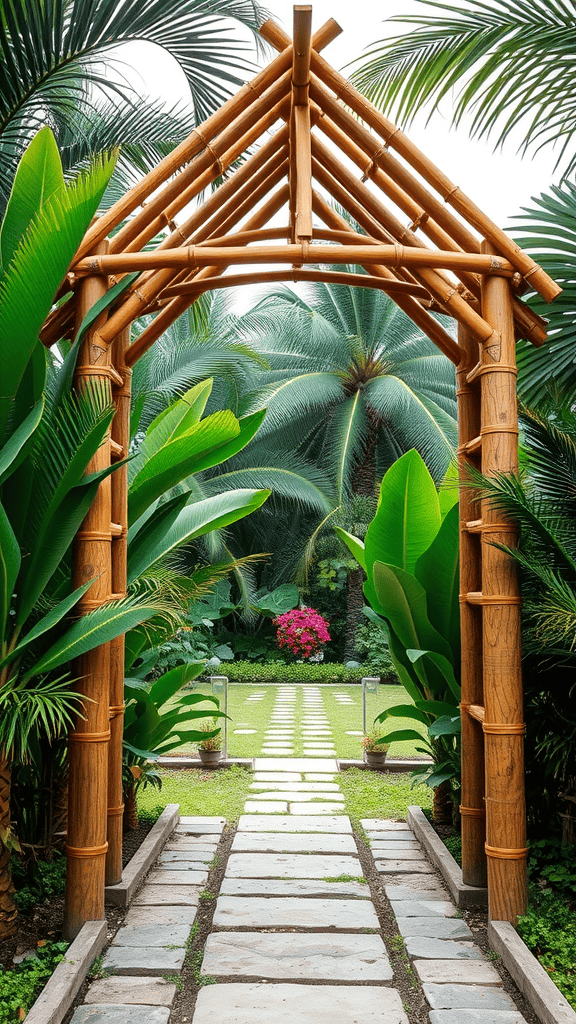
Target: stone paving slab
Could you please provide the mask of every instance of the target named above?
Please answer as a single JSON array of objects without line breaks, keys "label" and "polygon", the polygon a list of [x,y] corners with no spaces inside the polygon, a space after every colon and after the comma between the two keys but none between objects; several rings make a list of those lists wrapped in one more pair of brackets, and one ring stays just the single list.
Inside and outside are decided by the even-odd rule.
[{"label": "stone paving slab", "polygon": [[[397,844],[402,847],[399,851],[397,847],[392,851],[387,851],[375,849],[371,847],[373,855],[379,862],[386,863],[390,862],[394,863],[400,859],[404,863],[414,862],[415,863],[428,863],[425,859],[425,855],[421,848],[417,849],[410,848],[413,844]],[[409,870],[417,871],[421,870],[412,865]]]},{"label": "stone paving slab", "polygon": [[277,791],[278,793],[289,792],[297,792],[299,796],[303,792],[309,792],[313,793],[318,792],[328,794],[334,792],[339,792],[339,787],[337,783],[323,782],[301,782],[291,783],[283,781],[271,782],[259,782],[257,781],[250,784],[250,789],[262,791],[267,790]]},{"label": "stone paving slab", "polygon": [[439,898],[446,900],[448,896],[445,888],[434,875],[412,874],[404,874],[397,884],[394,880],[394,876],[388,876],[388,880],[383,879],[389,900],[416,899],[430,899]]},{"label": "stone paving slab", "polygon": [[372,840],[369,845],[371,850],[374,855],[385,853],[388,857],[394,854],[398,857],[406,857],[412,852],[420,853],[423,856],[421,844],[415,840],[413,841],[376,841]]},{"label": "stone paving slab", "polygon": [[186,954],[185,948],[169,949],[154,946],[150,947],[131,947],[114,945],[109,947],[103,961],[103,970],[116,974],[130,975],[134,976],[155,975],[161,976],[168,972],[181,970],[183,965]]},{"label": "stone paving slab", "polygon": [[421,982],[426,983],[435,983],[500,986],[502,982],[500,976],[494,967],[487,962],[481,961],[436,959],[438,960],[415,959],[412,965]]},{"label": "stone paving slab", "polygon": [[162,1006],[171,1007],[176,994],[176,986],[162,978],[117,976],[97,980],[90,985],[84,999],[86,1004],[145,1004],[149,1006]]},{"label": "stone paving slab", "polygon": [[306,987],[304,1001],[302,986],[293,984],[230,984],[226,985],[225,994],[222,985],[203,986],[199,991],[194,1017],[194,1024],[213,1024],[215,1019],[221,1024],[270,1024],[275,1021],[286,1020],[291,1024],[357,1024],[358,1020],[365,1024],[408,1024],[399,993],[393,989],[364,985],[360,987],[329,985]]},{"label": "stone paving slab", "polygon": [[440,1009],[431,1011],[429,1015],[430,1024],[525,1024],[525,1019],[520,1012],[516,1011],[473,1009]]},{"label": "stone paving slab", "polygon": [[343,853],[356,854],[356,845],[352,836],[338,833],[329,834],[313,833],[288,833],[284,834],[270,833],[237,833],[233,840],[231,853],[242,852],[302,853]]},{"label": "stone paving slab", "polygon": [[220,890],[220,895],[243,896],[276,896],[289,897],[294,896],[339,898],[343,897],[370,900],[370,891],[367,883],[353,882],[327,882],[323,880],[251,879],[238,879],[225,877]]},{"label": "stone paving slab", "polygon": [[222,976],[252,977],[287,980],[302,979],[352,981],[387,981],[392,979],[393,974],[381,937],[373,934],[350,934],[342,935],[326,934],[235,932],[211,933],[206,943],[201,974],[217,977]]},{"label": "stone paving slab", "polygon": [[268,800],[259,802],[255,800],[249,800],[245,802],[244,809],[246,813],[257,813],[260,811],[263,813],[272,814],[276,813],[285,815],[288,810],[288,806],[287,802],[273,801]]},{"label": "stone paving slab", "polygon": [[207,850],[216,851],[220,837],[216,835],[212,836],[194,836],[181,834],[177,834],[167,842],[164,848],[165,851],[174,850],[182,851]]},{"label": "stone paving slab", "polygon": [[397,919],[408,917],[426,917],[435,918],[439,917],[454,918],[457,914],[456,908],[450,901],[434,900],[426,900],[409,899],[405,900],[391,901],[391,907]]},{"label": "stone paving slab", "polygon": [[416,873],[421,874],[435,874],[435,869],[428,861],[422,860],[398,860],[386,859],[388,860],[375,859],[375,866],[379,873],[390,874]]},{"label": "stone paving slab", "polygon": [[303,776],[305,780],[312,781],[321,782],[334,780],[336,776],[334,774],[330,774],[311,772],[305,772]]},{"label": "stone paving slab", "polygon": [[322,899],[291,897],[269,898],[227,896],[220,896],[217,901],[213,923],[215,927],[244,927],[256,929],[269,928],[291,928],[355,930],[366,929],[379,930],[379,922],[371,902],[341,899]]},{"label": "stone paving slab", "polygon": [[220,835],[223,830],[221,826],[217,824],[209,823],[202,825],[191,823],[186,823],[181,821],[176,827],[175,831],[177,835],[191,834],[192,835],[202,835],[215,834]]},{"label": "stone paving slab", "polygon": [[297,854],[292,855],[249,853],[232,853],[229,858],[226,870],[226,878],[315,878],[322,879],[343,874],[362,876],[363,872],[358,857],[333,855]]},{"label": "stone paving slab", "polygon": [[198,904],[198,898],[201,887],[188,885],[151,885],[146,884],[134,900],[132,906],[164,905],[171,906],[177,905],[196,908]]},{"label": "stone paving slab", "polygon": [[243,832],[259,831],[268,832],[303,832],[352,833],[351,823],[347,815],[338,815],[316,818],[307,816],[299,818],[295,815],[286,817],[278,816],[254,815],[245,814],[240,817],[238,831]]},{"label": "stone paving slab", "polygon": [[220,826],[220,831],[224,828],[226,821],[225,817],[213,816],[180,816],[180,824],[185,825],[197,825],[201,826],[214,825]]},{"label": "stone paving slab", "polygon": [[169,1007],[154,1005],[119,1005],[107,1004],[105,1005],[86,1005],[78,1007],[71,1018],[71,1024],[112,1024],[168,1024],[170,1013]]},{"label": "stone paving slab", "polygon": [[279,757],[279,758],[283,757],[288,756],[293,752],[292,748],[282,747],[271,745],[272,746],[263,745],[262,752],[269,755],[274,755]]},{"label": "stone paving slab", "polygon": [[344,796],[338,792],[333,793],[325,792],[271,791],[266,789],[266,791],[251,794],[253,800],[273,800],[278,797],[289,802],[297,801],[309,803],[315,801],[324,801],[344,802]]},{"label": "stone paving slab", "polygon": [[199,886],[204,885],[208,878],[208,871],[204,869],[202,870],[180,870],[174,869],[161,868],[152,870],[147,879],[147,885],[160,885],[165,886],[187,884]]},{"label": "stone paving slab", "polygon": [[171,925],[185,925],[191,928],[196,916],[196,907],[163,904],[154,906],[131,906],[125,918],[125,925],[150,925],[154,924]]},{"label": "stone paving slab", "polygon": [[399,831],[384,831],[380,832],[374,831],[368,831],[367,834],[371,846],[373,842],[392,841],[398,843],[412,843],[416,841],[416,838],[413,832],[409,831]]},{"label": "stone paving slab", "polygon": [[130,924],[122,927],[118,930],[112,941],[113,945],[136,947],[153,947],[184,946],[189,935],[191,927],[186,924],[174,925],[167,924],[149,923],[150,924],[138,925]]},{"label": "stone paving slab", "polygon": [[365,831],[368,833],[372,831],[407,831],[411,832],[407,822],[388,819],[362,819],[361,823]]},{"label": "stone paving slab", "polygon": [[423,984],[423,990],[427,1000],[433,1010],[444,1009],[450,1009],[515,1011],[515,1004],[508,994],[504,990],[497,987],[484,987],[479,985],[433,984]]},{"label": "stone paving slab", "polygon": [[340,805],[335,803],[312,803],[308,804],[299,802],[294,802],[290,804],[290,813],[296,815],[333,815],[342,809]]},{"label": "stone paving slab", "polygon": [[404,917],[397,919],[398,928],[403,937],[429,937],[441,939],[468,939],[473,941],[474,937],[470,929],[464,920],[451,918],[424,916],[426,917]]},{"label": "stone paving slab", "polygon": [[295,772],[255,772],[253,774],[253,778],[255,782],[272,782],[297,783],[302,780],[302,774]]},{"label": "stone paving slab", "polygon": [[485,960],[481,949],[472,942],[459,941],[413,936],[409,936],[404,939],[407,952],[410,956],[431,959],[440,959],[451,960],[455,959],[470,960]]},{"label": "stone paving slab", "polygon": [[254,771],[278,771],[283,769],[293,772],[306,772],[311,771],[315,772],[334,773],[338,772],[338,766],[336,760],[331,758],[318,758],[314,759],[304,758],[286,758],[285,761],[263,757],[257,757],[254,761]]},{"label": "stone paving slab", "polygon": [[198,848],[169,850],[165,848],[158,858],[158,864],[163,865],[168,865],[174,868],[178,865],[186,865],[190,869],[194,864],[203,863],[208,863],[214,859],[214,849],[210,850],[203,850]]}]

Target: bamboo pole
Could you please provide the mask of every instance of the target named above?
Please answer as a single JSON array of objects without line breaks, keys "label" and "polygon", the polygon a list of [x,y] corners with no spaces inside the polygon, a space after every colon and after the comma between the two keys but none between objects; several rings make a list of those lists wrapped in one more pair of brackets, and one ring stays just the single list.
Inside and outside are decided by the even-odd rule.
[{"label": "bamboo pole", "polygon": [[[249,208],[278,183],[285,173],[286,153],[284,146],[271,159],[258,169],[252,179],[248,179],[236,193],[232,190],[228,190],[224,193],[220,207],[210,221],[199,228],[193,239],[199,242],[206,240],[213,231],[226,230],[233,221]],[[166,262],[162,265],[162,259],[170,259],[170,254],[182,252],[182,247],[177,249],[171,248],[159,248],[153,251],[159,257],[155,268],[152,262],[149,268],[160,272],[144,274],[128,292],[124,301],[113,314],[103,329],[102,340],[108,345],[117,332],[121,331],[142,313],[174,278],[174,270],[189,269],[189,264],[184,264],[176,258],[175,263]],[[136,259],[145,254],[132,254],[132,258]],[[185,234],[188,224],[195,218],[191,218],[183,230]]]},{"label": "bamboo pole", "polygon": [[186,295],[195,297],[198,292],[256,284],[269,283],[273,284],[279,281],[309,281],[358,286],[383,291],[391,295],[401,295],[423,297],[427,294],[423,288],[391,279],[386,281],[379,277],[363,274],[322,270],[312,270],[305,268],[293,269],[268,272],[237,274],[208,278],[204,278],[200,284],[195,284],[194,280],[175,285],[165,290],[162,294],[163,299]]},{"label": "bamboo pole", "polygon": [[[108,740],[110,736],[109,707],[110,645],[105,643],[76,660],[73,673],[75,690],[85,697],[82,710],[69,736],[69,771],[67,852],[67,874],[63,933],[67,939],[73,939],[87,921],[104,919],[104,888],[105,880]],[[73,589],[94,578],[94,583],[76,606],[78,613],[84,614],[109,600],[111,591],[111,481],[109,477],[100,484],[93,503],[76,536],[73,551],[72,585]],[[87,333],[80,347],[75,374],[75,388],[81,392],[92,382],[102,381],[109,389],[111,376],[109,352],[95,341],[98,319]],[[95,274],[79,284],[77,304],[77,328],[91,308],[107,291],[107,280],[105,276]],[[110,465],[110,441],[108,437],[88,464],[87,474],[103,469]],[[106,249],[105,241],[99,248]]]},{"label": "bamboo pole", "polygon": [[[396,303],[411,319],[438,347],[455,364],[459,363],[461,356],[458,346],[442,326],[413,299],[408,295],[404,296],[394,292],[390,292]],[[343,231],[353,232],[353,228],[315,191],[313,197],[313,208],[326,224]],[[375,266],[370,269],[372,274],[385,280],[388,286],[392,285],[396,280],[393,274],[385,267]]]},{"label": "bamboo pole", "polygon": [[384,139],[384,145],[394,148],[417,173],[440,194],[444,202],[450,204],[467,222],[492,243],[496,250],[510,260],[530,285],[548,302],[562,292],[558,285],[501,229],[480,210],[459,187],[455,185],[397,128],[386,118],[341,75],[332,68],[318,53],[313,51],[311,62],[312,69],[321,81],[331,89],[347,106]]},{"label": "bamboo pole", "polygon": [[[126,355],[126,364],[131,367],[176,319],[189,307],[190,303],[188,297],[181,297],[175,299],[156,316],[154,320],[131,345]],[[280,188],[245,225],[246,230],[256,230],[270,220],[286,203],[288,196],[288,185]],[[197,276],[199,281],[223,273],[227,266],[209,266],[199,272]]]},{"label": "bamboo pole", "polygon": [[[110,706],[109,710],[111,735],[108,752],[108,848],[106,860],[106,885],[116,885],[122,877],[123,795],[122,773],[123,765],[124,678],[125,654],[124,634],[110,642]],[[121,526],[121,534],[113,537],[111,548],[111,579],[112,591],[117,598],[126,595],[128,511],[127,503],[128,481],[128,469],[126,465],[117,469],[111,478],[111,508],[112,522]],[[130,332],[127,328],[116,340],[111,349],[115,367],[122,379],[122,385],[112,389],[116,410],[112,423],[111,435],[117,457],[123,459],[128,456],[130,443],[131,370],[125,366],[124,357],[130,341]]]},{"label": "bamboo pole", "polygon": [[80,259],[92,251],[97,244],[115,227],[125,219],[167,180],[175,174],[182,165],[190,161],[261,97],[267,89],[290,69],[292,62],[292,47],[291,44],[261,72],[227,101],[197,129],[127,193],[122,199],[110,208],[87,233],[75,259]]},{"label": "bamboo pole", "polygon": [[[285,246],[263,246],[256,248],[238,246],[205,248],[199,245],[185,246],[170,250],[88,257],[80,262],[75,269],[78,277],[96,273],[123,273],[150,269],[181,268],[200,266],[239,263],[278,263],[298,261],[313,263],[324,263],[328,254],[331,262],[344,263],[354,260],[366,263],[380,263],[384,265],[426,268],[457,269],[470,269],[487,276],[513,277],[514,271],[509,262],[493,255],[458,253],[406,247],[401,245],[332,246],[328,252],[325,247],[297,243]],[[484,332],[484,324],[478,317],[477,331]]]},{"label": "bamboo pole", "polygon": [[310,240],[313,234],[312,225],[312,182],[310,136],[311,131],[310,120],[310,109],[308,105],[293,105],[295,162],[296,174],[294,233],[295,241]]},{"label": "bamboo pole", "polygon": [[291,105],[290,120],[290,223],[292,227],[292,242],[312,238],[312,199],[311,174],[309,81],[310,65],[312,8],[308,6],[294,6],[294,32]]},{"label": "bamboo pole", "polygon": [[[518,578],[515,562],[498,545],[514,546],[517,530],[484,499],[482,505],[482,587],[484,694],[485,719],[483,723],[486,771],[486,849],[488,864],[489,912],[492,920],[508,920],[515,924],[518,915],[525,912],[527,899],[525,798],[524,794],[523,707],[521,664],[521,614]],[[483,313],[496,329],[494,339],[483,348],[480,370],[482,398],[481,434],[482,442],[482,472],[486,476],[516,472],[518,468],[515,345],[509,284],[504,280],[486,279],[483,283]],[[484,242],[484,252],[493,248]]]},{"label": "bamboo pole", "polygon": [[470,714],[470,706],[483,705],[483,684],[482,661],[478,654],[482,649],[482,609],[466,601],[466,595],[470,592],[480,591],[482,586],[481,541],[480,535],[469,530],[468,524],[479,517],[478,502],[471,487],[470,467],[479,468],[476,460],[478,452],[470,451],[467,445],[480,435],[481,412],[479,381],[467,382],[467,374],[478,364],[479,348],[477,341],[464,328],[459,328],[458,339],[463,358],[457,369],[457,389],[459,445],[458,450],[459,475],[460,565],[461,697],[462,726],[461,747],[462,767],[461,820],[462,842],[462,871],[464,884],[486,887],[486,856],[484,847],[486,836],[484,793],[484,739],[480,723]]}]

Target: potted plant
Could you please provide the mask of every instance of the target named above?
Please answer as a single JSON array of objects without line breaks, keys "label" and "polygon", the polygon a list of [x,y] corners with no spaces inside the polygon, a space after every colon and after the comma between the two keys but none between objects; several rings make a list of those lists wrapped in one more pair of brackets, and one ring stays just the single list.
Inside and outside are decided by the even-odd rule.
[{"label": "potted plant", "polygon": [[198,742],[198,752],[203,766],[208,767],[213,767],[217,765],[221,758],[222,754],[222,746],[221,729],[218,727],[216,718],[211,717],[198,723],[198,730],[206,733],[206,738]]},{"label": "potted plant", "polygon": [[382,734],[375,730],[365,735],[362,742],[365,754],[364,760],[368,766],[381,770],[385,767],[386,755],[390,745],[382,742]]}]

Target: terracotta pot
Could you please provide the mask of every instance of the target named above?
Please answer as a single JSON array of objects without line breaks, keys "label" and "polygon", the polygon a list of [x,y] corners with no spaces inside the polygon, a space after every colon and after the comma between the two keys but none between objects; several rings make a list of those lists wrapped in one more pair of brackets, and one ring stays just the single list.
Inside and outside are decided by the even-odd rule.
[{"label": "terracotta pot", "polygon": [[367,765],[372,768],[380,770],[383,770],[386,760],[386,751],[375,751],[365,750],[365,760]]},{"label": "terracotta pot", "polygon": [[203,766],[208,767],[216,767],[218,764],[222,756],[222,750],[204,750],[200,748],[199,751],[200,759]]}]

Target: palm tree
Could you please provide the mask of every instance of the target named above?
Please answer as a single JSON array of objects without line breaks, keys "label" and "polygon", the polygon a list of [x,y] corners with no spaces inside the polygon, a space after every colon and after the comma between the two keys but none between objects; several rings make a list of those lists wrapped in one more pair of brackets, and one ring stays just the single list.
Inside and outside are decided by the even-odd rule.
[{"label": "palm tree", "polygon": [[571,0],[494,0],[468,0],[466,7],[421,0],[424,10],[420,14],[398,16],[389,20],[414,26],[411,32],[376,42],[352,77],[355,85],[373,102],[407,124],[426,105],[430,110],[456,87],[461,87],[453,108],[452,123],[458,125],[465,113],[473,113],[471,132],[478,137],[496,134],[496,147],[502,144],[519,124],[525,134],[524,149],[562,142],[558,164],[567,156],[566,175],[575,167],[574,142],[576,131],[576,84],[574,78],[576,4]]},{"label": "palm tree", "polygon": [[[267,295],[243,320],[243,334],[255,350],[268,361],[271,370],[252,374],[253,391],[245,396],[240,407],[246,413],[267,406],[266,418],[248,453],[255,467],[265,452],[271,458],[303,460],[330,481],[334,497],[332,509],[350,506],[359,496],[374,496],[378,480],[399,456],[413,447],[420,452],[436,482],[444,476],[457,444],[454,368],[383,293],[341,285],[317,284],[306,290],[304,299],[286,287]],[[361,570],[357,570],[349,576],[348,594],[347,655],[351,655],[363,603]]]},{"label": "palm tree", "polygon": [[[239,86],[243,80],[237,75],[251,67],[244,57],[250,46],[225,23],[230,18],[255,33],[264,17],[256,0],[127,0],[117,3],[100,0],[4,0],[0,36],[0,206],[5,205],[19,159],[35,132],[46,123],[52,127],[69,169],[77,160],[113,145],[125,144],[130,154],[147,169],[158,160],[158,144],[179,141],[190,129],[193,118],[198,124],[227,98],[231,87]],[[185,73],[189,86],[192,114],[179,111],[168,112],[138,96],[121,74],[121,44],[137,40],[150,42],[170,52]]]}]

